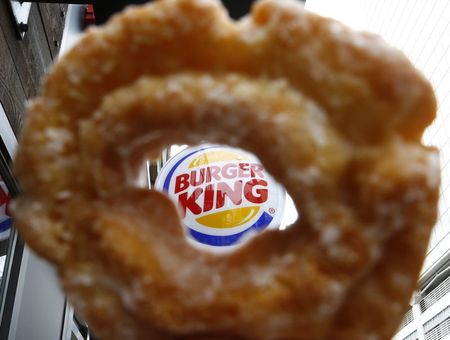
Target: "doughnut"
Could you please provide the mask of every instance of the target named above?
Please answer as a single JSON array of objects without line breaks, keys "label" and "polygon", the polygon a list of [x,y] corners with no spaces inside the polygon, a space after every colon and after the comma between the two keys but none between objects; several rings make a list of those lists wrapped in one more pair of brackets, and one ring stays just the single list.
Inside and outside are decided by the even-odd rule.
[{"label": "doughnut", "polygon": [[[416,284],[432,228],[436,220],[439,180],[438,150],[421,144],[422,133],[435,117],[436,105],[431,86],[402,53],[386,45],[380,38],[365,32],[354,32],[338,22],[306,12],[296,1],[258,0],[247,17],[234,22],[217,0],[162,0],[138,7],[131,7],[111,19],[104,27],[90,28],[78,44],[51,69],[37,98],[29,106],[15,163],[15,172],[23,189],[14,207],[17,229],[32,249],[55,265],[69,301],[100,338],[111,339],[390,339],[400,322]],[[242,148],[255,154],[274,178],[288,190],[301,216],[288,230],[266,230],[229,253],[221,254],[200,250],[188,243],[175,206],[164,194],[138,186],[135,179],[144,160],[155,156],[170,144],[197,144],[204,141]]]}]

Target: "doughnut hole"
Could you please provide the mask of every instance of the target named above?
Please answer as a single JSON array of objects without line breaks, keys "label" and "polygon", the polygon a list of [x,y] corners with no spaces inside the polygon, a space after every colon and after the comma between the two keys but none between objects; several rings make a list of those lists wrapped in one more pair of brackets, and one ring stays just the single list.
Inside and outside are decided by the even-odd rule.
[{"label": "doughnut hole", "polygon": [[299,214],[293,200],[284,187],[269,174],[256,156],[246,151],[226,145],[203,144],[192,147],[185,145],[173,145],[163,150],[159,158],[147,158],[139,164],[135,181],[136,187],[158,190],[167,195],[176,206],[189,242],[196,247],[218,253],[231,251],[266,229],[284,230],[296,223]]}]

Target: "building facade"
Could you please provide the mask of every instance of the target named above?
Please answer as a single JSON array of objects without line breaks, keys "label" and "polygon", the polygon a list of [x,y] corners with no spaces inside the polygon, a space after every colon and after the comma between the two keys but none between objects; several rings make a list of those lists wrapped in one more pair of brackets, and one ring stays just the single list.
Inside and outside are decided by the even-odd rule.
[{"label": "building facade", "polygon": [[379,34],[390,44],[402,50],[433,85],[438,101],[438,110],[436,119],[426,131],[423,140],[425,144],[438,147],[440,151],[441,173],[442,179],[439,206],[439,219],[433,230],[423,268],[420,277],[417,291],[411,300],[409,308],[395,338],[400,340],[427,340],[450,339],[450,118],[450,2],[446,0],[398,0],[394,2],[387,0],[309,0],[305,3],[307,9],[339,20],[354,28],[373,32]]}]

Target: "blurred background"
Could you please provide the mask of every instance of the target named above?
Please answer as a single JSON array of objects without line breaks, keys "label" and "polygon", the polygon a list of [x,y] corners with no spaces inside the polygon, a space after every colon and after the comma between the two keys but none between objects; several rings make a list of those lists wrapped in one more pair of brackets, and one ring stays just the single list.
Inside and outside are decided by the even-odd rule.
[{"label": "blurred background", "polygon": [[[73,45],[88,26],[102,24],[113,14],[127,5],[146,2],[121,0],[73,1],[20,2],[12,0],[0,0],[0,281],[0,339],[35,339],[40,340],[65,339],[95,339],[94,335],[84,321],[77,316],[59,288],[54,270],[30,251],[22,242],[15,231],[8,206],[11,198],[20,190],[11,173],[11,162],[21,129],[26,101],[36,95],[39,84],[52,62]],[[439,205],[439,219],[434,229],[416,291],[411,298],[410,306],[398,331],[394,338],[405,340],[425,340],[450,339],[450,205],[450,164],[450,121],[450,0],[437,0],[306,0],[305,7],[321,15],[335,18],[356,29],[369,31],[379,34],[392,45],[403,51],[431,82],[436,92],[439,107],[437,117],[433,124],[425,133],[424,143],[438,147],[440,151],[442,174],[441,197]],[[159,160],[149,160],[144,170],[143,184],[151,188],[163,166],[186,146],[173,146],[162,153]],[[236,20],[247,13],[253,1],[223,0],[231,15]],[[284,218],[287,224],[292,223],[297,217],[296,209],[286,208]]]}]

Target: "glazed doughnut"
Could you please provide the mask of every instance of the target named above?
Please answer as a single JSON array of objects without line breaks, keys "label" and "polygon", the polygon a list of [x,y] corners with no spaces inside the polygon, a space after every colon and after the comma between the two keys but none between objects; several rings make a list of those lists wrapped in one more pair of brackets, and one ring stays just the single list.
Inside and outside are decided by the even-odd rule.
[{"label": "glazed doughnut", "polygon": [[[15,164],[23,192],[15,202],[17,228],[30,246],[57,267],[63,287],[76,310],[102,339],[244,338],[260,339],[390,339],[399,324],[415,285],[436,215],[439,181],[438,151],[421,143],[422,133],[435,116],[435,100],[431,87],[402,54],[371,34],[352,31],[337,22],[305,12],[295,1],[257,1],[248,17],[236,22],[230,19],[218,1],[194,0],[162,0],[145,6],[129,8],[101,28],[90,29],[77,45],[55,65],[29,110]],[[287,189],[302,217],[286,231],[266,231],[230,253],[221,255],[196,249],[187,242],[175,207],[164,194],[136,187],[135,179],[140,163],[174,143],[195,144],[205,141],[241,147],[256,154],[269,172]]]}]

